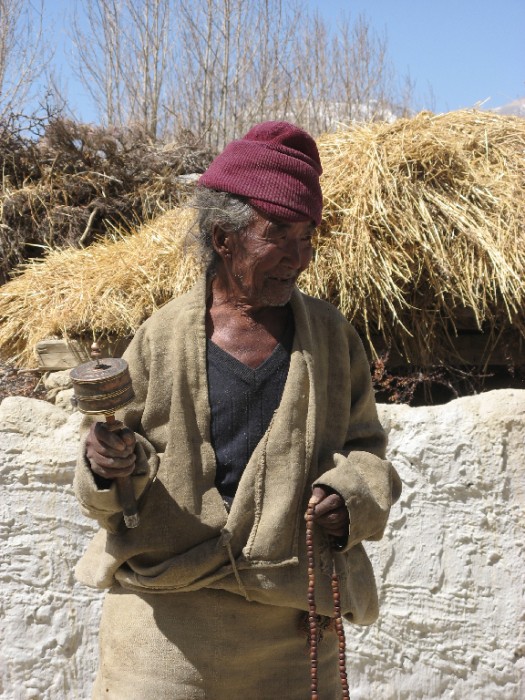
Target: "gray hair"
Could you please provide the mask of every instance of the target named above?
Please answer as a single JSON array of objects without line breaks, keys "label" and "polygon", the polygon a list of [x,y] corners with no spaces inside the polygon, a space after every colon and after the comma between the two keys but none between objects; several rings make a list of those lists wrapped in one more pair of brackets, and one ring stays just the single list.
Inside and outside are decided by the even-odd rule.
[{"label": "gray hair", "polygon": [[201,255],[208,271],[213,271],[218,260],[218,256],[213,246],[213,229],[218,226],[230,232],[241,234],[252,222],[256,212],[244,198],[224,192],[209,189],[200,185],[196,190],[189,205],[198,212],[195,226],[194,239],[200,249]]}]

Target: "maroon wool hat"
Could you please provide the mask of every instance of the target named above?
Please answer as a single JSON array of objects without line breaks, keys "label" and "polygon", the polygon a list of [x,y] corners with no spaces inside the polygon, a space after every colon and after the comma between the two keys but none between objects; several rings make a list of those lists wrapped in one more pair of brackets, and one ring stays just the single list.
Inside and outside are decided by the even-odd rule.
[{"label": "maroon wool hat", "polygon": [[322,208],[322,195],[319,179],[322,169],[316,143],[307,132],[287,122],[271,121],[255,125],[242,139],[233,141],[212,162],[197,184],[212,189],[246,197],[253,206],[264,214],[292,222],[312,219],[317,225],[321,222]]}]

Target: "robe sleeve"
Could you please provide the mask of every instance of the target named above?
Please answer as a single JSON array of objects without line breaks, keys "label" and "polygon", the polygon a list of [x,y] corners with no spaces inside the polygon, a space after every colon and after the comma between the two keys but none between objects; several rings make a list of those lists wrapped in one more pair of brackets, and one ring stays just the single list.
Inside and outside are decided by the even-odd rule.
[{"label": "robe sleeve", "polygon": [[351,408],[346,441],[341,451],[335,453],[321,465],[321,474],[313,485],[329,487],[341,495],[349,511],[349,533],[347,541],[340,551],[347,551],[363,540],[379,540],[383,535],[391,505],[397,501],[401,493],[401,480],[391,463],[385,459],[386,437],[378,418],[367,357],[361,341],[356,331],[350,327]]}]

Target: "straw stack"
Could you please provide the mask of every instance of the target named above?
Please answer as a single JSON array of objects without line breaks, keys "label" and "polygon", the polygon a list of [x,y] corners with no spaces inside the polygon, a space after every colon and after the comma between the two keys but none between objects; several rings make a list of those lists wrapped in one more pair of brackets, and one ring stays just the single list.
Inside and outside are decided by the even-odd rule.
[{"label": "straw stack", "polygon": [[324,169],[325,217],[316,265],[305,284],[308,293],[332,300],[350,318],[373,345],[378,333],[384,342],[397,348],[408,362],[425,366],[444,363],[454,350],[454,339],[462,319],[490,335],[511,327],[523,334],[525,282],[525,120],[474,111],[462,111],[436,116],[426,113],[390,124],[360,124],[320,138],[319,143]]}]

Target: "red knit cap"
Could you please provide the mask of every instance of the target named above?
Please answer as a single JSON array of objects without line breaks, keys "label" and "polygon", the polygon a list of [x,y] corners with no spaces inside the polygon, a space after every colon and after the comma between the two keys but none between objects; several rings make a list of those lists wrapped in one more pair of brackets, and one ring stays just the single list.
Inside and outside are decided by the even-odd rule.
[{"label": "red knit cap", "polygon": [[319,180],[322,169],[316,143],[307,132],[289,123],[274,121],[257,124],[241,139],[229,143],[220,155],[216,157],[197,184],[212,189],[246,197],[255,208],[270,216],[275,216],[286,221],[302,221],[312,219],[318,226],[322,213],[322,195]]}]

